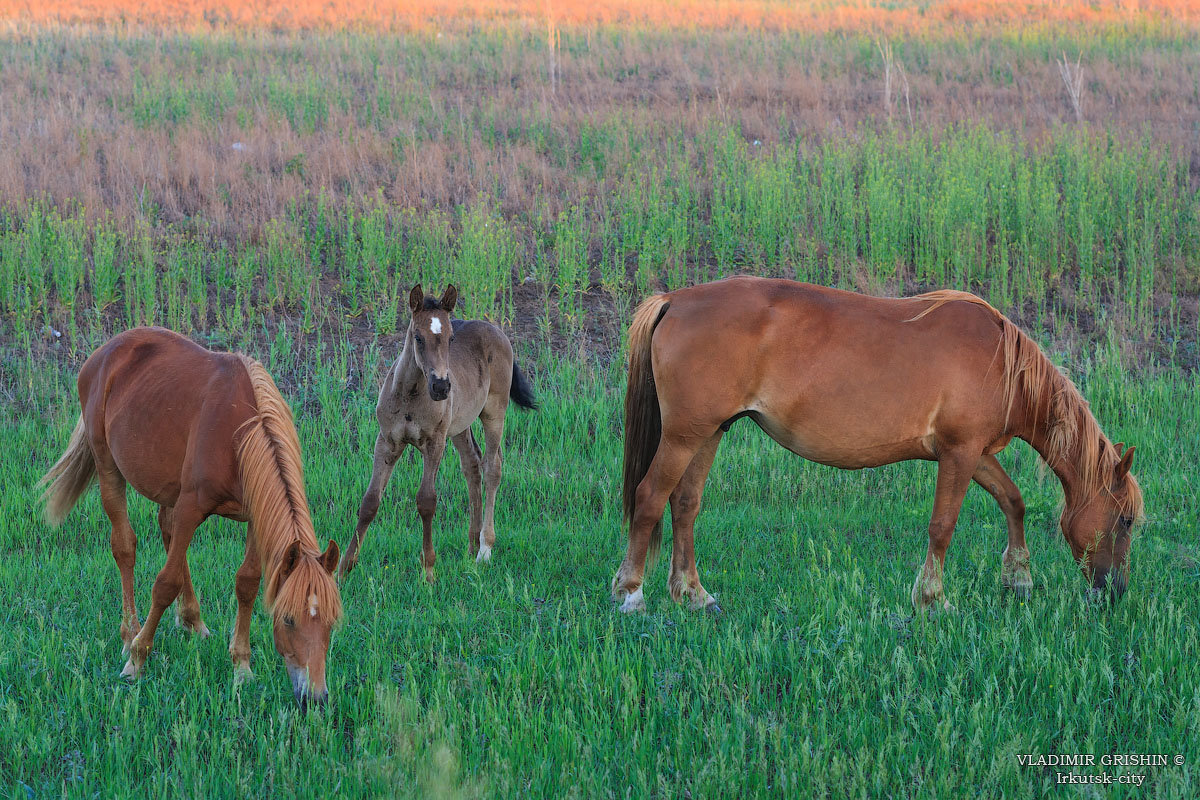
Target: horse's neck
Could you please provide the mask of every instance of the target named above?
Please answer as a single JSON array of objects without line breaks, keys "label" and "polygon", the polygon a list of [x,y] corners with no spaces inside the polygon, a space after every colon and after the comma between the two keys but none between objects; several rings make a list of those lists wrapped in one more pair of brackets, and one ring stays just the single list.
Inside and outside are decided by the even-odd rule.
[{"label": "horse's neck", "polygon": [[[1038,421],[1019,437],[1029,443],[1039,454],[1059,480],[1064,490],[1065,504],[1069,507],[1079,495],[1082,480],[1079,466],[1082,437],[1077,430],[1072,438],[1072,445],[1062,452],[1056,452],[1051,441],[1051,426],[1046,414],[1041,414],[1034,418]],[[1078,421],[1074,420],[1070,423],[1078,426]]]},{"label": "horse's neck", "polygon": [[415,358],[413,338],[410,327],[394,370],[393,390],[400,393],[424,382],[425,376]]}]

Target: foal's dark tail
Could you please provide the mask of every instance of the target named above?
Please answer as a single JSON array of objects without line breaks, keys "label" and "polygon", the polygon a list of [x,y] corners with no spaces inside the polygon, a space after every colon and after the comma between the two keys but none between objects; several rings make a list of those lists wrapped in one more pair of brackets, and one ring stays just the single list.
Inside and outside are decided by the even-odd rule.
[{"label": "foal's dark tail", "polygon": [[529,410],[534,410],[538,408],[532,388],[526,376],[519,369],[514,358],[512,379],[510,387],[510,398],[517,406]]},{"label": "foal's dark tail", "polygon": [[81,416],[75,427],[66,450],[59,459],[38,482],[38,487],[47,486],[42,496],[48,521],[55,526],[60,524],[95,478],[96,470],[93,453],[87,440],[85,424]]},{"label": "foal's dark tail", "polygon": [[[635,312],[629,330],[628,378],[625,408],[623,506],[625,520],[632,525],[636,511],[638,486],[644,478],[657,451],[661,435],[661,413],[652,369],[651,346],[654,329],[670,305],[667,295],[655,295],[644,301]],[[651,532],[648,554],[651,561],[655,558],[661,545],[662,525],[660,518]]]}]

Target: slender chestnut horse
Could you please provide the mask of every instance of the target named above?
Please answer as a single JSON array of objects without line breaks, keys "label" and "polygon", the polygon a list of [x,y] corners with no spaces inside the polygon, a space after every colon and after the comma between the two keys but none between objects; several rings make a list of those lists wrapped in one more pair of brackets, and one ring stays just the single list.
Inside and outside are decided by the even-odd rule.
[{"label": "slender chestnut horse", "polygon": [[692,536],[703,488],[723,433],[740,417],[749,417],[776,442],[806,459],[844,469],[858,469],[914,459],[937,461],[938,469],[926,560],[911,589],[915,607],[949,606],[942,581],[944,559],[967,488],[973,479],[995,497],[1008,519],[1009,541],[1003,557],[1002,580],[1013,589],[1026,592],[1031,585],[1020,492],[994,456],[1016,436],[1026,441],[1040,454],[1065,487],[1061,529],[1087,579],[1097,590],[1108,585],[1114,600],[1126,590],[1131,527],[1142,515],[1142,494],[1130,470],[1134,449],[1109,443],[1076,388],[1017,326],[980,298],[963,292],[940,291],[904,299],[877,298],[784,280],[738,277],[650,297],[637,309],[630,327],[623,496],[629,531],[628,551],[611,585],[623,612],[644,609],[642,583],[647,556],[658,550],[664,506],[671,503],[673,547],[668,588],[674,600],[719,610],[698,579]]},{"label": "slender chestnut horse", "polygon": [[[462,472],[468,486],[469,511],[468,546],[478,563],[490,560],[495,540],[494,506],[502,468],[501,448],[507,407],[510,399],[520,407],[533,410],[537,406],[528,381],[517,367],[509,339],[499,328],[486,322],[451,319],[458,291],[450,284],[441,297],[425,296],[419,284],[410,291],[409,302],[412,317],[399,358],[380,389],[376,411],[380,429],[374,449],[372,479],[359,507],[357,527],[341,561],[339,573],[344,576],[355,566],[366,530],[378,512],[382,493],[403,450],[411,443],[423,456],[423,476],[415,499],[423,530],[422,563],[427,581],[433,582],[436,556],[432,541],[432,523],[437,504],[435,480],[448,435],[459,453]],[[482,454],[470,427],[477,418],[482,422],[486,450]],[[480,497],[481,476],[486,499]]]},{"label": "slender chestnut horse", "polygon": [[[343,612],[334,576],[339,547],[332,541],[323,553],[318,548],[304,487],[300,446],[290,410],[264,366],[244,355],[212,352],[173,332],[159,328],[138,328],[115,336],[91,355],[77,377],[82,414],[65,453],[43,478],[47,516],[57,526],[94,479],[99,481],[102,505],[112,524],[111,547],[121,578],[124,605],[120,633],[128,659],[121,675],[136,679],[148,657],[162,613],[178,598],[176,621],[182,628],[207,637],[186,557],[195,529],[211,514],[248,522],[244,561],[236,574],[237,620],[229,649],[238,681],[250,675],[249,630],[254,601],[265,566],[264,604],[273,616],[275,646],[285,662],[298,703],[326,700],[326,657],[332,628]],[[168,558],[153,584],[151,611],[142,626],[135,606],[134,575],[136,540],[126,508],[126,483],[161,507],[157,517]]]}]

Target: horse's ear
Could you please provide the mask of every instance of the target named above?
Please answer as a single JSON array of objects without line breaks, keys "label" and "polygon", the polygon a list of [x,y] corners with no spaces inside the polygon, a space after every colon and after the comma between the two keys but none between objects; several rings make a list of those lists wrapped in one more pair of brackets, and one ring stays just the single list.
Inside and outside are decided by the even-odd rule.
[{"label": "horse's ear", "polygon": [[419,283],[413,287],[409,295],[409,305],[412,312],[414,313],[420,309],[422,305],[424,297],[423,291],[421,286]]},{"label": "horse's ear", "polygon": [[440,301],[441,308],[448,313],[452,312],[456,304],[458,296],[458,292],[456,288],[453,284],[448,284],[446,289]]},{"label": "horse's ear", "polygon": [[1123,455],[1125,448],[1125,442],[1119,442],[1115,444],[1116,452],[1119,458]]},{"label": "horse's ear", "polygon": [[336,571],[340,556],[340,551],[338,546],[335,541],[331,539],[326,550],[320,557],[320,562],[326,572],[332,575]]},{"label": "horse's ear", "polygon": [[301,547],[299,542],[295,541],[289,547],[285,553],[281,561],[281,565],[278,571],[278,586],[281,586],[295,569],[302,555]]},{"label": "horse's ear", "polygon": [[1136,447],[1130,446],[1124,453],[1121,459],[1115,467],[1115,478],[1117,482],[1122,481],[1129,473],[1132,465],[1133,457]]}]

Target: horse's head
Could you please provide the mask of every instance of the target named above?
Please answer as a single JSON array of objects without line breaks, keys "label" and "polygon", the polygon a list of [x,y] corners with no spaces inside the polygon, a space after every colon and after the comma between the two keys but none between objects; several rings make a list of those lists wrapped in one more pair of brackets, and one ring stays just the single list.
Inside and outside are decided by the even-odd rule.
[{"label": "horse's head", "polygon": [[337,585],[332,576],[339,559],[339,547],[331,540],[325,552],[319,555],[304,551],[299,542],[293,542],[285,554],[273,579],[276,583],[273,608],[275,646],[285,663],[297,702],[304,709],[310,701],[323,705],[328,696],[326,680],[326,658],[333,627],[341,616],[341,603]]},{"label": "horse's head", "polygon": [[1109,589],[1111,599],[1116,600],[1125,592],[1128,582],[1128,554],[1133,526],[1142,516],[1143,503],[1140,487],[1130,472],[1135,447],[1122,452],[1124,445],[1119,443],[1114,450],[1119,459],[1113,464],[1111,454],[1103,463],[1099,491],[1075,500],[1075,504],[1064,508],[1061,523],[1064,535],[1089,582],[1095,590]]},{"label": "horse's head", "polygon": [[412,320],[409,330],[417,363],[427,378],[430,398],[435,401],[446,400],[450,391],[450,342],[454,339],[450,315],[457,301],[457,290],[451,283],[440,298],[424,296],[420,283],[410,291],[409,304],[412,314]]}]

